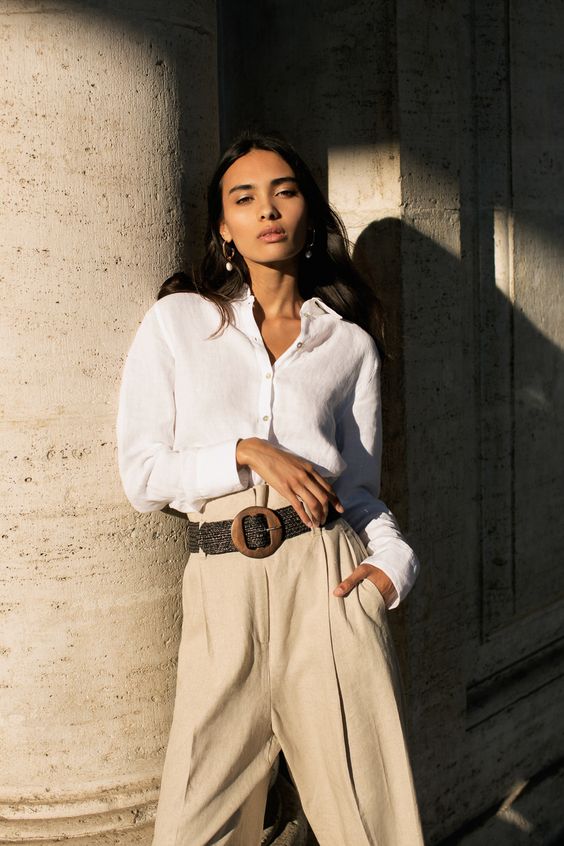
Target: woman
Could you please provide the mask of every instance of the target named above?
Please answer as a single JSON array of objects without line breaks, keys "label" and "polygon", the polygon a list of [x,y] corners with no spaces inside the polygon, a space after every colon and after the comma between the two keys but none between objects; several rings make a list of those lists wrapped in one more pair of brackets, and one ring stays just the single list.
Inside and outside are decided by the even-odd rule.
[{"label": "woman", "polygon": [[167,281],[139,328],[125,366],[118,419],[119,464],[126,494],[139,512],[170,508],[188,517],[189,557],[183,579],[183,623],[174,714],[161,786],[153,846],[259,845],[270,770],[282,749],[319,846],[414,846],[422,842],[402,724],[399,678],[385,614],[411,590],[419,565],[387,507],[378,499],[381,443],[378,347],[368,330],[369,296],[350,261],[344,228],[324,198],[303,161],[288,144],[274,137],[244,134],[223,155],[210,186],[205,258],[192,280],[180,274]]}]

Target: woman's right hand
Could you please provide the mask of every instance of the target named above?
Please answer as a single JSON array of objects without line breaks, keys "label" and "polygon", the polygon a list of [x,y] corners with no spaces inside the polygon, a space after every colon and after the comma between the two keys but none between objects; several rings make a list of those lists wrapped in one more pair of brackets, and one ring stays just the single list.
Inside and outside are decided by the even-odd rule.
[{"label": "woman's right hand", "polygon": [[[313,467],[312,463],[292,453],[275,446],[260,438],[253,437],[237,441],[236,456],[238,468],[246,465],[256,471],[264,481],[289,501],[305,524],[311,528],[323,525],[327,518],[330,502],[338,512],[343,513],[344,509],[332,487]],[[304,507],[304,502],[312,514],[313,523]]]}]

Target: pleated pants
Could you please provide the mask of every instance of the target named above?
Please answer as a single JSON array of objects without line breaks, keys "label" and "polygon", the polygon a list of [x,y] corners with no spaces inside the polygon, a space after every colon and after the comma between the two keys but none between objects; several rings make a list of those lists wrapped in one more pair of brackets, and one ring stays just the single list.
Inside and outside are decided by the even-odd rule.
[{"label": "pleated pants", "polygon": [[[237,552],[217,555],[190,554],[182,584],[183,619],[173,720],[164,764],[153,846],[259,846],[270,772],[279,750],[283,751],[307,817],[320,846],[418,846],[423,843],[403,725],[401,686],[383,598],[375,585],[366,579],[345,598],[333,596],[333,590],[367,554],[361,541],[343,518],[284,541],[274,555],[256,560]],[[280,508],[289,503],[268,485],[261,485],[207,502],[204,513],[188,515],[198,522],[230,519],[249,504]]]}]

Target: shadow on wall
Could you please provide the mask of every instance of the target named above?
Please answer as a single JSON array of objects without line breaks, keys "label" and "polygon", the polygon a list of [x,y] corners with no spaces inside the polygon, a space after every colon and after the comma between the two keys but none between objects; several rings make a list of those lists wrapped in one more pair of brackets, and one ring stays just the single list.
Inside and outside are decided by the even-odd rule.
[{"label": "shadow on wall", "polygon": [[[64,51],[69,80],[63,75],[59,83],[63,103],[67,94],[66,88],[74,84],[73,73],[81,80],[86,113],[92,116],[93,136],[107,109],[113,119],[112,134],[108,141],[119,157],[120,133],[131,131],[126,117],[122,123],[121,114],[128,114],[127,99],[135,100],[149,92],[161,101],[155,111],[158,116],[170,116],[170,124],[156,124],[149,107],[145,126],[138,129],[150,134],[147,143],[158,160],[164,162],[180,153],[176,175],[177,181],[171,191],[179,200],[184,229],[183,243],[176,245],[179,261],[187,265],[200,252],[204,234],[207,178],[212,171],[219,152],[219,119],[217,113],[217,39],[215,6],[204,2],[187,4],[181,0],[170,0],[158,6],[139,0],[128,0],[122,3],[109,3],[104,0],[60,0],[56,10],[58,26],[46,36],[57,41],[62,35],[70,44]],[[81,41],[72,43],[79,28],[88,29],[90,42],[97,45],[99,52],[90,54]],[[143,206],[151,203],[151,186],[141,182],[138,187],[139,193],[146,191],[139,202],[139,215],[143,214]],[[53,10],[38,8],[34,27],[41,34],[41,11],[49,21]],[[100,108],[91,99],[91,94],[98,91],[107,97]],[[151,297],[164,279],[146,280]],[[162,233],[165,240],[170,231],[165,215]],[[88,144],[89,124],[84,122],[84,139]],[[99,156],[103,151],[93,149],[89,156]],[[60,137],[56,142],[63,148],[66,140]],[[15,10],[10,14],[25,14],[28,10]],[[99,74],[105,58],[106,74]],[[129,203],[136,202],[138,198],[132,193]],[[86,170],[85,179],[91,179],[91,170]],[[167,213],[173,216],[177,210],[170,208]],[[130,67],[120,66],[120,62],[129,63]]]},{"label": "shadow on wall", "polygon": [[221,143],[224,147],[236,133],[248,127],[262,131],[276,130],[294,144],[307,161],[320,185],[327,187],[327,155],[330,148],[359,148],[377,138],[379,144],[391,145],[398,138],[397,111],[394,94],[396,69],[395,48],[396,0],[362,0],[353,5],[343,0],[327,0],[317,5],[290,0],[284,4],[266,0],[252,14],[247,5],[218,0],[219,40],[219,96]]},{"label": "shadow on wall", "polygon": [[[562,597],[562,569],[553,549],[564,503],[557,470],[562,464],[562,351],[496,288],[492,275],[482,274],[484,289],[480,293],[467,265],[414,227],[385,215],[367,226],[356,241],[355,258],[382,298],[388,317],[388,358],[383,371],[384,438],[383,496],[408,532],[423,563],[420,586],[407,605],[391,617],[403,664],[412,723],[415,773],[427,829],[444,835],[509,793],[513,783],[543,768],[557,752],[546,739],[529,745],[515,764],[514,731],[523,723],[533,738],[543,714],[532,694],[529,722],[510,709],[494,744],[485,743],[479,729],[467,728],[467,691],[476,680],[474,651],[494,634],[500,619],[525,619]],[[396,8],[391,2],[357,4],[360,18],[350,14],[350,4],[332,1],[325,8],[300,3],[299,14],[288,14],[286,5],[269,2],[269,20],[254,16],[244,21],[244,39],[228,17],[222,45],[221,120],[224,139],[240,124],[278,125],[312,161],[321,183],[327,178],[328,151],[335,146],[352,149],[375,138],[392,146],[398,139]],[[181,163],[171,195],[180,194],[186,241],[182,248],[185,261],[199,252],[203,232],[205,179],[216,157],[216,43],[212,13],[197,20],[182,3],[171,2],[157,15],[152,4],[131,1],[121,7],[64,0],[57,7],[79,11],[101,35],[109,27],[119,30],[124,44],[140,45],[139,86],[143,85],[148,64],[165,77],[155,96],[170,96],[176,105]],[[440,195],[445,205],[459,200],[453,137],[458,139],[459,117],[450,88],[443,98],[441,61],[436,63],[437,80],[420,80],[414,71],[402,91],[403,131],[411,142],[402,157],[403,168],[421,179],[411,191],[428,210]],[[542,217],[530,223],[530,233],[543,244],[541,258],[554,251],[557,234]],[[437,25],[428,54],[442,57],[442,47],[457,50]],[[500,844],[508,827],[518,838],[523,832],[507,814],[494,820]],[[244,46],[257,27],[253,42],[272,52],[268,66]],[[151,186],[139,185],[138,212],[151,210]],[[146,302],[151,300],[160,280],[144,278],[139,284]],[[411,91],[429,106],[418,132],[408,122],[423,120],[421,105],[413,107]],[[136,86],[114,92],[118,103],[136,95]],[[157,157],[170,155],[166,135],[154,150]],[[467,259],[473,235],[469,226],[462,234]],[[118,113],[113,139],[119,146],[120,124]],[[486,227],[486,237],[494,241],[494,224]],[[493,554],[487,545],[503,547],[501,554]],[[265,67],[272,77],[264,88]],[[495,540],[481,531],[486,523]],[[435,82],[439,97],[428,94]],[[404,61],[426,52],[414,50]],[[308,82],[296,89],[295,78]],[[96,119],[92,104],[85,109]]]},{"label": "shadow on wall", "polygon": [[[371,222],[356,240],[353,259],[384,304],[387,332],[382,378],[384,440],[382,497],[395,513],[422,561],[421,579],[408,603],[390,617],[406,684],[415,777],[425,828],[435,844],[438,832],[453,832],[443,844],[543,843],[553,830],[531,797],[532,788],[563,770],[558,748],[550,744],[552,713],[535,688],[560,677],[557,666],[546,676],[517,691],[536,717],[529,720],[528,732],[538,732],[539,742],[515,757],[513,748],[524,713],[511,708],[491,718],[498,742],[485,744],[481,727],[472,730],[472,690],[481,671],[476,657],[498,632],[511,643],[511,624],[517,623],[526,641],[530,636],[524,626],[551,611],[561,620],[564,578],[560,564],[560,519],[564,504],[562,485],[564,409],[564,350],[545,335],[486,275],[464,310],[455,301],[467,295],[461,287],[461,261],[396,217]],[[454,532],[463,544],[451,562],[442,552],[440,539]],[[541,649],[541,642],[521,644],[513,633],[515,660],[523,649]],[[401,274],[411,259],[417,259],[418,276]],[[486,784],[467,775],[475,769],[491,774]],[[457,515],[452,502],[465,497],[468,506]],[[422,446],[424,455],[407,454],[415,442]],[[493,685],[498,691],[510,682],[502,676]],[[413,503],[418,488],[427,503]],[[500,624],[492,615],[491,607],[504,616]],[[406,358],[412,381],[406,386]],[[413,478],[414,471],[427,477],[421,482]],[[501,547],[507,557],[494,557]]]}]

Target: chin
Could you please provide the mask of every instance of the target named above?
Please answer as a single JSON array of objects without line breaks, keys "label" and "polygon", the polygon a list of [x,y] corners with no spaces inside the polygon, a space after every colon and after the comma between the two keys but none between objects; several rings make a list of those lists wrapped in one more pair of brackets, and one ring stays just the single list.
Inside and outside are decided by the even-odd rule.
[{"label": "chin", "polygon": [[263,252],[259,255],[245,258],[258,264],[262,264],[266,265],[294,260],[297,260],[299,255],[300,250],[290,249],[284,249],[275,250],[271,249]]}]

